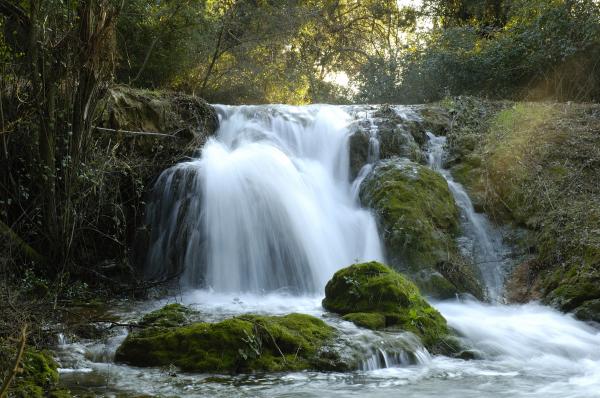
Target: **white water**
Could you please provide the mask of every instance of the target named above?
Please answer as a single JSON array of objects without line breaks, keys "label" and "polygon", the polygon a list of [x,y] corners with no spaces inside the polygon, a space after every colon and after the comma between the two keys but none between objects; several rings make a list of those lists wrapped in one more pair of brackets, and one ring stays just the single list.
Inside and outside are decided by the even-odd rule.
[{"label": "white water", "polygon": [[[278,314],[300,312],[320,317],[343,332],[347,339],[364,352],[363,370],[347,373],[325,373],[311,372],[244,375],[237,376],[179,373],[173,378],[166,369],[142,369],[111,363],[110,358],[127,331],[108,340],[65,344],[59,350],[62,382],[76,392],[93,392],[99,395],[111,397],[124,393],[162,396],[211,397],[341,397],[351,396],[375,398],[393,396],[467,398],[493,397],[580,398],[600,397],[600,331],[550,308],[533,303],[516,306],[483,304],[475,302],[442,302],[434,304],[462,337],[465,345],[477,353],[481,359],[468,361],[440,356],[431,356],[416,343],[402,335],[372,332],[342,321],[334,315],[325,312],[320,305],[321,297],[309,296],[230,294],[205,291],[189,291],[176,300],[195,307],[206,321],[215,321],[247,312]],[[125,321],[136,319],[141,314],[164,305],[166,300],[118,311]]]},{"label": "white water", "polygon": [[[196,308],[204,321],[216,321],[247,312],[277,314],[300,312],[320,317],[340,330],[348,346],[362,357],[361,370],[347,373],[323,373],[311,372],[233,376],[200,374],[179,374],[175,377],[163,369],[140,369],[112,363],[110,359],[126,334],[125,330],[103,341],[68,342],[63,336],[58,354],[63,369],[61,379],[73,391],[115,396],[121,393],[195,397],[386,397],[390,396],[467,398],[485,397],[600,398],[600,331],[557,311],[534,303],[516,306],[457,301],[433,303],[462,338],[464,344],[481,359],[468,361],[429,354],[411,334],[367,331],[345,321],[321,308],[322,286],[335,270],[358,259],[381,258],[380,244],[372,217],[357,206],[348,178],[347,139],[349,118],[344,108],[321,106],[304,107],[260,107],[220,108],[223,123],[217,139],[208,142],[200,158],[164,173],[158,194],[164,201],[156,209],[155,220],[160,227],[152,265],[159,268],[180,255],[186,265],[185,278],[191,285],[202,282],[213,289],[188,291],[173,299]],[[479,219],[463,189],[461,193],[441,165],[443,140],[432,136],[431,165],[445,175],[465,215],[465,224],[472,223],[477,234],[490,244],[478,244],[486,256],[498,249],[498,241],[489,237],[492,229],[475,227]],[[113,310],[126,322],[138,319],[142,314],[167,303],[163,300]],[[491,297],[501,297],[502,268],[482,269]],[[297,292],[315,291],[312,295],[285,294],[281,288]],[[262,290],[279,290],[265,295]]]},{"label": "white water", "polygon": [[183,280],[192,286],[206,286],[221,292],[254,292],[287,290],[298,293],[320,292],[334,271],[358,261],[382,260],[383,256],[374,219],[370,213],[360,208],[353,195],[349,181],[348,144],[350,116],[340,107],[316,106],[305,107],[269,106],[218,107],[221,118],[221,125],[216,137],[205,144],[200,159],[180,164],[162,174],[157,186],[162,198],[157,204],[159,208],[151,209],[153,229],[159,234],[150,252],[150,272],[157,273],[175,256],[184,268]]},{"label": "white water", "polygon": [[470,198],[462,185],[454,180],[449,170],[443,168],[444,147],[446,143],[446,137],[438,136],[428,133],[429,141],[428,159],[430,167],[437,171],[445,178],[459,208],[463,219],[462,225],[465,241],[461,242],[463,251],[472,258],[479,269],[487,290],[487,298],[493,302],[503,302],[503,295],[504,278],[510,263],[507,259],[508,249],[504,246],[501,234],[497,231],[484,214],[476,212]]}]

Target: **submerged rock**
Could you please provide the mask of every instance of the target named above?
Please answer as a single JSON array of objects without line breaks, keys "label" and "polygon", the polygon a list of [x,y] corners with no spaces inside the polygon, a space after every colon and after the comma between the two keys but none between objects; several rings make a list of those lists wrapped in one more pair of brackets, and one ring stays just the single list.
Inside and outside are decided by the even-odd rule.
[{"label": "submerged rock", "polygon": [[447,353],[452,350],[449,337],[450,333],[445,320],[439,312],[429,305],[421,295],[416,285],[399,273],[378,262],[356,264],[336,272],[325,288],[325,297],[322,304],[325,309],[343,315],[344,319],[355,323],[360,326],[372,329],[393,328],[411,332],[419,337],[426,348],[435,353]]},{"label": "submerged rock", "polygon": [[479,298],[483,296],[481,287],[472,269],[460,259],[455,239],[459,229],[459,210],[444,178],[433,170],[404,158],[393,158],[379,163],[363,182],[360,189],[361,202],[375,211],[388,257],[392,265],[403,272],[407,272],[416,283],[427,293],[439,298],[451,298],[457,293],[467,292]]},{"label": "submerged rock", "polygon": [[[116,351],[115,361],[138,366],[164,366],[172,364],[185,371],[238,373],[264,371],[335,370],[345,370],[345,366],[333,352],[327,349],[327,344],[335,338],[336,331],[319,319],[309,315],[293,313],[285,316],[266,316],[250,314],[240,316],[215,323],[198,322],[183,326],[165,326],[165,322],[159,321],[160,326],[150,326],[131,333]],[[143,318],[166,319],[158,312],[171,313],[172,308],[162,309]],[[169,315],[165,318],[173,318]]]}]

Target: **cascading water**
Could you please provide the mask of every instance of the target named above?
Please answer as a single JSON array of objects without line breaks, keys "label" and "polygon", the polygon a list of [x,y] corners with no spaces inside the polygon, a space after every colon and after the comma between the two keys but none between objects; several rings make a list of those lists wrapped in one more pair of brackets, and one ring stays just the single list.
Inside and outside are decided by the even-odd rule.
[{"label": "cascading water", "polygon": [[[73,391],[87,395],[92,390],[104,396],[138,395],[202,397],[256,396],[261,397],[337,397],[346,396],[377,397],[392,396],[469,398],[492,397],[587,398],[600,396],[600,333],[598,329],[540,304],[499,305],[504,269],[502,242],[485,217],[476,213],[465,191],[442,166],[444,138],[430,135],[430,165],[445,176],[464,216],[463,228],[488,289],[493,305],[471,301],[434,302],[476,361],[430,355],[413,335],[400,332],[365,330],[325,312],[321,306],[323,284],[337,269],[360,259],[382,259],[381,248],[373,217],[358,206],[348,175],[348,135],[351,129],[351,115],[369,120],[371,108],[261,106],[257,107],[218,107],[222,123],[217,137],[206,144],[199,158],[165,171],[157,183],[155,200],[150,207],[153,245],[149,256],[150,273],[172,267],[183,271],[189,285],[214,288],[185,291],[178,300],[199,310],[204,321],[212,322],[247,313],[287,314],[294,311],[320,317],[340,331],[340,342],[360,358],[359,371],[344,373],[307,372],[236,376],[179,373],[176,377],[162,369],[141,369],[113,363],[109,359],[127,332],[101,341],[70,341],[63,338],[59,350],[62,382]],[[166,304],[162,301],[146,303],[120,311],[122,322],[133,322],[143,313]],[[364,173],[377,158],[377,128],[371,125],[370,154]]]},{"label": "cascading water", "polygon": [[444,147],[446,143],[446,137],[427,133],[429,140],[428,162],[431,168],[438,172],[445,178],[458,206],[461,211],[464,237],[461,248],[475,263],[480,271],[482,279],[486,286],[488,299],[493,302],[503,302],[502,296],[505,274],[509,265],[507,258],[509,251],[503,244],[501,235],[491,224],[485,215],[476,212],[470,198],[461,184],[455,182],[449,170],[443,168]]},{"label": "cascading water", "polygon": [[199,159],[180,164],[164,172],[157,184],[158,199],[149,211],[153,235],[148,270],[156,275],[168,264],[183,270],[183,281],[192,286],[206,286],[218,291],[240,292],[249,291],[256,292],[283,289],[298,293],[319,292],[337,269],[360,260],[381,260],[383,256],[374,220],[370,213],[360,208],[354,199],[349,181],[348,128],[350,117],[342,108],[329,106],[292,107],[286,106],[248,106],[236,107],[218,106],[221,124],[216,138],[206,143]]}]

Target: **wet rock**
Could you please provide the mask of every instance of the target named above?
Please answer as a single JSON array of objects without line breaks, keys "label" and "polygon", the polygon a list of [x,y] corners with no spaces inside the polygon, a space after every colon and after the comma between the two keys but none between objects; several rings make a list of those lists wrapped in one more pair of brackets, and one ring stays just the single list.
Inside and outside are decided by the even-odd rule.
[{"label": "wet rock", "polygon": [[[416,285],[399,273],[378,262],[356,264],[336,272],[325,288],[325,297],[322,304],[325,309],[345,316],[344,319],[355,322],[360,326],[376,329],[382,326],[378,319],[383,319],[385,328],[393,328],[411,332],[418,336],[426,347],[433,352],[447,352],[448,345],[446,341],[450,334],[445,319],[432,307],[425,300],[421,295]],[[369,318],[365,314],[372,314]]]},{"label": "wet rock", "polygon": [[585,302],[574,310],[575,315],[578,319],[586,321],[592,321],[600,323],[600,299],[590,300]]},{"label": "wet rock", "polygon": [[427,104],[423,105],[420,105],[415,108],[415,112],[420,116],[422,126],[425,130],[437,135],[446,135],[452,125],[452,119],[450,113],[447,108],[434,104]]},{"label": "wet rock", "polygon": [[372,138],[378,140],[379,159],[386,159],[396,156],[405,157],[417,162],[425,162],[425,157],[421,147],[427,142],[425,131],[416,114],[409,110],[404,114],[386,104],[370,113],[368,118],[357,123],[355,132],[350,137],[349,143],[350,151],[350,157],[351,179],[355,178],[363,166],[369,162],[369,144]]},{"label": "wet rock", "polygon": [[216,372],[239,373],[265,371],[333,370],[344,367],[326,346],[336,337],[336,331],[319,319],[309,315],[299,314],[291,314],[284,316],[266,316],[247,314],[215,323],[198,322],[183,326],[151,326],[131,333],[116,351],[115,361],[138,366],[164,366],[172,364],[185,371],[200,372]]}]

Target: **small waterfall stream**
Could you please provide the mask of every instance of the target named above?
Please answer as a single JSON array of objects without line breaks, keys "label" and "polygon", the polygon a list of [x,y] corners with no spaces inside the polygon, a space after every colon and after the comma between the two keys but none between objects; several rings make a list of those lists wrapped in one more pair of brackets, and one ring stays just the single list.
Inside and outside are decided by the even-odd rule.
[{"label": "small waterfall stream", "polygon": [[487,291],[487,298],[492,302],[503,303],[503,295],[504,277],[510,264],[507,258],[509,251],[503,243],[501,234],[490,222],[484,214],[477,213],[470,198],[462,185],[454,180],[449,170],[443,168],[444,147],[446,143],[446,136],[436,136],[431,133],[427,133],[429,139],[428,160],[430,167],[438,172],[445,178],[458,206],[461,211],[462,219],[463,239],[459,242],[465,255],[472,259],[479,270]]}]

